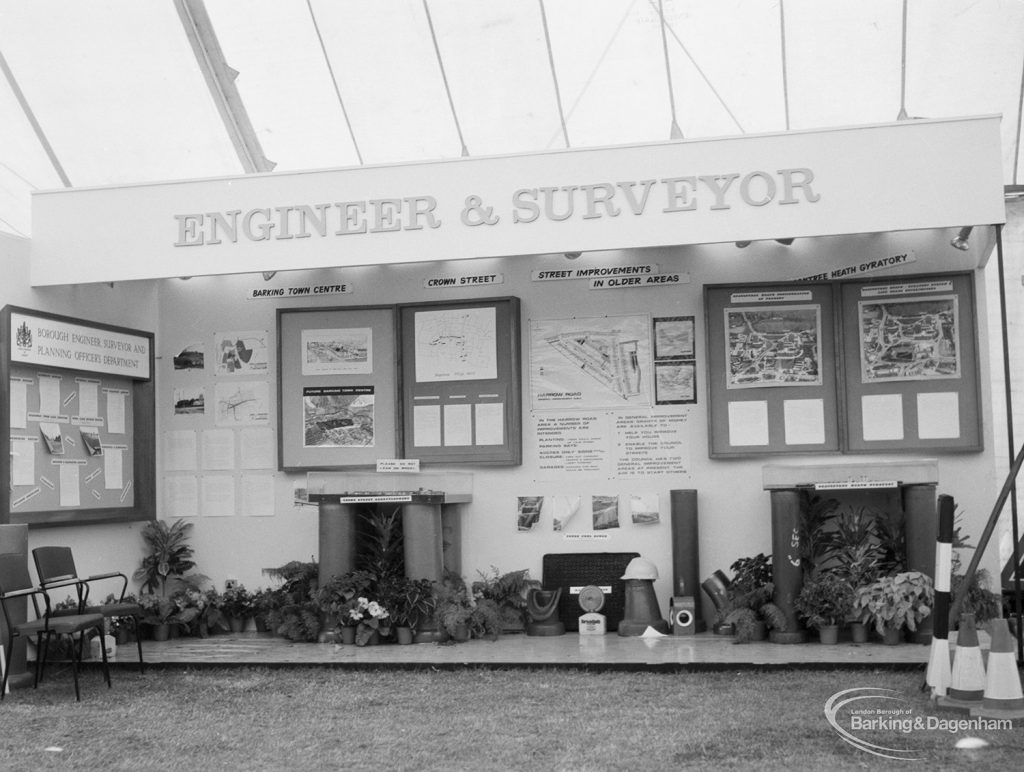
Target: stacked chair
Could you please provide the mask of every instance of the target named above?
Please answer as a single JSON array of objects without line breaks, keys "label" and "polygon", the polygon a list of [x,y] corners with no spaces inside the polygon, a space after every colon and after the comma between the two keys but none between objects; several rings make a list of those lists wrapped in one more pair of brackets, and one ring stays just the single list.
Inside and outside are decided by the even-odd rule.
[{"label": "stacked chair", "polygon": [[[7,630],[4,669],[0,691],[0,700],[4,699],[7,689],[15,640],[19,638],[34,639],[37,652],[33,687],[38,687],[46,650],[51,639],[66,636],[70,647],[76,699],[80,700],[78,672],[88,631],[96,629],[101,637],[104,633],[104,616],[100,613],[54,613],[47,590],[33,584],[23,555],[0,554],[0,602]],[[15,605],[31,597],[37,619],[25,622],[14,621],[23,615]],[[105,646],[101,646],[103,673],[109,689],[111,682]]]},{"label": "stacked chair", "polygon": [[[81,614],[99,613],[104,619],[117,618],[131,619],[138,648],[140,672],[144,672],[140,621],[143,616],[143,608],[137,603],[124,600],[128,584],[127,576],[119,571],[82,577],[78,576],[71,547],[46,546],[33,549],[32,553],[41,587],[47,591],[62,587],[76,587],[78,606],[76,613]],[[89,603],[91,584],[115,580],[120,582],[120,591],[117,601],[109,603]]]}]

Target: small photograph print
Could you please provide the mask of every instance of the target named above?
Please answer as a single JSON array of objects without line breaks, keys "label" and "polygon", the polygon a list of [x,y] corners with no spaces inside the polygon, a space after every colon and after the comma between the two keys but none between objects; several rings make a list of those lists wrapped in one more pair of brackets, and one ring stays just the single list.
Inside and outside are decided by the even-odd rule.
[{"label": "small photograph print", "polygon": [[592,499],[593,530],[597,531],[610,529],[619,528],[618,500],[618,496],[604,496],[594,495]]},{"label": "small photograph print", "polygon": [[658,494],[655,493],[651,494],[633,494],[630,498],[630,506],[632,522],[638,525],[651,525],[660,523],[659,500]]},{"label": "small photograph print", "polygon": [[203,387],[191,387],[187,388],[175,388],[173,393],[174,407],[174,415],[200,415],[205,413],[205,393]]},{"label": "small photograph print", "polygon": [[186,346],[178,354],[173,357],[173,365],[175,370],[199,370],[204,369],[204,353],[201,345],[197,343]]},{"label": "small photograph print", "polygon": [[374,447],[374,418],[375,398],[373,386],[353,386],[349,387],[304,387],[303,392],[304,447]]},{"label": "small photograph print", "polygon": [[565,531],[581,506],[581,496],[559,495],[550,497],[553,528],[554,531]]},{"label": "small photograph print", "polygon": [[302,357],[302,375],[355,374],[370,374],[372,370],[372,330],[368,328],[303,330],[301,335]]},{"label": "small photograph print", "polygon": [[86,427],[82,426],[80,430],[83,445],[88,456],[99,456],[103,455],[102,444],[97,427]]},{"label": "small photograph print", "polygon": [[65,451],[63,438],[60,427],[57,423],[44,422],[40,424],[40,430],[48,450],[50,454],[57,455],[63,455]]},{"label": "small photograph print", "polygon": [[671,358],[684,358],[695,357],[694,338],[694,316],[682,316],[680,317],[662,317],[653,319],[654,335],[654,359]]},{"label": "small photograph print", "polygon": [[517,530],[521,532],[526,531],[531,531],[538,524],[544,500],[544,496],[521,496],[517,498]]},{"label": "small photograph print", "polygon": [[694,360],[680,360],[676,361],[663,361],[655,362],[655,401],[657,405],[693,404],[697,402],[696,383],[696,369]]}]

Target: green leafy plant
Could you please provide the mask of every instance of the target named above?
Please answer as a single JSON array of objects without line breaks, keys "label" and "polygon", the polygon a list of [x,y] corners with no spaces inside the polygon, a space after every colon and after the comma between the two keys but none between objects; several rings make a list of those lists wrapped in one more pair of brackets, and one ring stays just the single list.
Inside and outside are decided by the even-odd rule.
[{"label": "green leafy plant", "polygon": [[540,582],[530,578],[528,568],[501,574],[493,565],[489,573],[479,572],[480,579],[473,582],[471,590],[477,601],[484,600],[494,601],[500,614],[502,630],[524,630],[527,616],[527,603],[526,599],[530,589],[542,587]]},{"label": "green leafy plant", "polygon": [[433,618],[438,629],[442,630],[454,640],[460,639],[464,628],[465,635],[469,635],[469,624],[474,605],[472,595],[461,576],[448,572],[440,582],[435,583],[433,605]]},{"label": "green leafy plant", "polygon": [[801,488],[799,493],[800,503],[799,536],[800,556],[805,572],[811,572],[828,560],[831,547],[829,533],[833,520],[840,505],[839,500],[832,498],[824,498]]},{"label": "green leafy plant", "polygon": [[394,627],[408,627],[414,631],[418,629],[423,620],[429,618],[432,609],[433,589],[433,581],[426,579],[413,579],[403,576],[391,578],[380,585],[380,596],[391,613]]},{"label": "green leafy plant", "polygon": [[[961,550],[976,549],[969,541],[970,537],[963,532],[962,513],[957,509],[954,518],[955,525],[952,540],[951,579],[951,594],[955,597],[967,583],[960,609],[961,614],[970,613],[974,615],[977,624],[982,625],[1002,614],[1002,599],[1000,595],[992,591],[992,579],[987,569],[977,569],[968,584],[966,575],[962,571],[962,563]],[[958,629],[959,619],[950,619],[951,629]]]},{"label": "green leafy plant", "polygon": [[820,569],[807,577],[794,603],[794,607],[800,616],[805,619],[808,625],[817,629],[828,626],[840,624],[849,616],[853,609],[854,591],[846,579],[837,573]]},{"label": "green leafy plant", "polygon": [[[133,579],[141,582],[143,591],[168,596],[167,584],[171,579],[185,577],[195,568],[194,551],[189,542],[193,524],[180,519],[170,524],[162,520],[149,521],[141,533],[148,552],[143,558],[141,567],[134,572]],[[190,579],[195,583],[206,577],[194,576]]]},{"label": "green leafy plant", "polygon": [[774,587],[772,580],[772,566],[770,556],[760,553],[756,556],[737,559],[731,566],[734,576],[726,591],[727,602],[716,614],[716,622],[733,625],[735,643],[743,643],[763,638],[763,634],[767,629],[786,630],[787,624],[785,616],[781,609],[772,602]]},{"label": "green leafy plant", "polygon": [[282,581],[282,585],[269,593],[266,616],[269,629],[287,639],[297,641],[316,641],[321,628],[321,612],[316,597],[318,586],[318,564],[314,562],[291,561],[281,567],[264,569],[264,574]]},{"label": "green leafy plant", "polygon": [[854,609],[864,623],[873,624],[878,634],[884,634],[886,629],[898,630],[904,627],[916,632],[918,624],[930,614],[934,603],[934,592],[931,578],[921,572],[909,571],[880,577],[870,584],[857,589],[855,597]]},{"label": "green leafy plant", "polygon": [[221,596],[221,607],[226,617],[249,617],[255,612],[254,596],[241,584],[236,584],[225,589]]}]

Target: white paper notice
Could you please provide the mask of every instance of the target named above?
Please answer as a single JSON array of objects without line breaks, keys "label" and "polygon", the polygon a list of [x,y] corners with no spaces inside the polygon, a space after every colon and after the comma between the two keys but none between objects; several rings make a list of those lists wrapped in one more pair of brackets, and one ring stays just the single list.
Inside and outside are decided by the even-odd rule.
[{"label": "white paper notice", "polygon": [[60,389],[61,379],[58,377],[53,377],[40,375],[38,379],[39,387],[39,396],[40,400],[39,409],[40,414],[47,416],[55,416],[60,414]]},{"label": "white paper notice", "polygon": [[24,381],[11,379],[10,384],[10,428],[14,428],[23,429],[27,427],[27,388],[28,384]]},{"label": "white paper notice", "polygon": [[482,446],[489,445],[502,445],[504,441],[504,403],[476,403],[475,410],[476,445]]},{"label": "white paper notice", "polygon": [[437,447],[441,445],[441,423],[440,418],[441,410],[439,405],[415,405],[413,409],[413,418],[414,446],[425,447]]},{"label": "white paper notice", "polygon": [[467,446],[472,444],[471,408],[469,404],[444,405],[444,446]]},{"label": "white paper notice", "polygon": [[234,479],[233,475],[207,475],[202,478],[201,493],[202,497],[201,508],[202,515],[207,517],[232,516],[235,512],[235,500]]},{"label": "white paper notice", "polygon": [[729,424],[729,445],[734,446],[765,446],[769,444],[768,413],[766,401],[731,401],[728,406]]},{"label": "white paper notice", "polygon": [[206,470],[230,470],[235,468],[234,449],[234,431],[226,429],[207,430],[202,433],[202,467]]},{"label": "white paper notice", "polygon": [[12,469],[12,484],[16,486],[22,485],[26,486],[34,485],[36,481],[34,472],[36,443],[26,440],[12,440],[12,453],[11,457]]},{"label": "white paper notice", "polygon": [[60,506],[73,507],[80,506],[81,502],[80,497],[80,483],[79,464],[74,464],[64,463],[60,465],[59,475],[60,481]]},{"label": "white paper notice", "polygon": [[172,517],[196,517],[198,513],[198,480],[194,475],[165,476],[164,495],[164,506],[168,515]]},{"label": "white paper notice", "polygon": [[904,436],[904,429],[902,398],[901,394],[883,394],[879,395],[862,395],[862,420],[863,440],[868,441],[887,441],[902,440]]},{"label": "white paper notice", "polygon": [[918,393],[917,400],[918,434],[920,439],[956,439],[960,437],[958,393],[954,392],[937,392],[935,393]]},{"label": "white paper notice", "polygon": [[244,469],[265,469],[274,468],[275,462],[274,431],[269,428],[251,427],[240,430],[240,466]]},{"label": "white paper notice", "polygon": [[82,379],[77,379],[79,408],[78,413],[80,417],[91,418],[96,418],[99,416],[98,405],[99,382]]},{"label": "white paper notice", "polygon": [[104,462],[105,489],[110,490],[120,490],[123,486],[123,452],[121,448],[117,448],[105,447],[103,456]]},{"label": "white paper notice", "polygon": [[242,503],[241,514],[250,516],[265,517],[273,516],[275,499],[274,478],[272,474],[244,474],[241,479]]},{"label": "white paper notice", "polygon": [[178,430],[165,433],[164,441],[164,451],[165,455],[164,468],[168,471],[195,471],[197,467],[197,436],[195,431],[189,430]]},{"label": "white paper notice", "polygon": [[109,433],[114,434],[125,434],[126,393],[119,391],[109,390],[106,392],[107,400],[107,428]]},{"label": "white paper notice", "polygon": [[803,400],[784,400],[785,441],[787,445],[814,444],[823,444],[825,440],[824,411],[823,399],[805,399]]}]

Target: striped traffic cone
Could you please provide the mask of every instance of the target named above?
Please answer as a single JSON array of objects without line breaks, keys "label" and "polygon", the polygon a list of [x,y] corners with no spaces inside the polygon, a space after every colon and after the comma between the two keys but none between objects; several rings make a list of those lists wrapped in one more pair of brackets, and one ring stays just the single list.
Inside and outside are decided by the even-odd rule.
[{"label": "striped traffic cone", "polygon": [[931,688],[931,697],[936,698],[946,696],[951,679],[950,651],[948,638],[951,579],[952,541],[955,503],[952,497],[947,495],[940,495],[938,501],[939,519],[936,551],[934,591],[933,632],[929,662],[926,674],[926,685]]},{"label": "striped traffic cone", "polygon": [[950,686],[945,697],[938,697],[939,706],[966,710],[981,706],[983,700],[986,681],[986,675],[975,624],[974,614],[964,613],[960,618],[957,646],[953,661]]},{"label": "striped traffic cone", "polygon": [[1014,641],[1005,618],[992,619],[991,626],[992,641],[988,660],[986,685],[981,706],[970,708],[971,716],[980,716],[992,718],[1024,718],[1024,695],[1016,660]]}]

